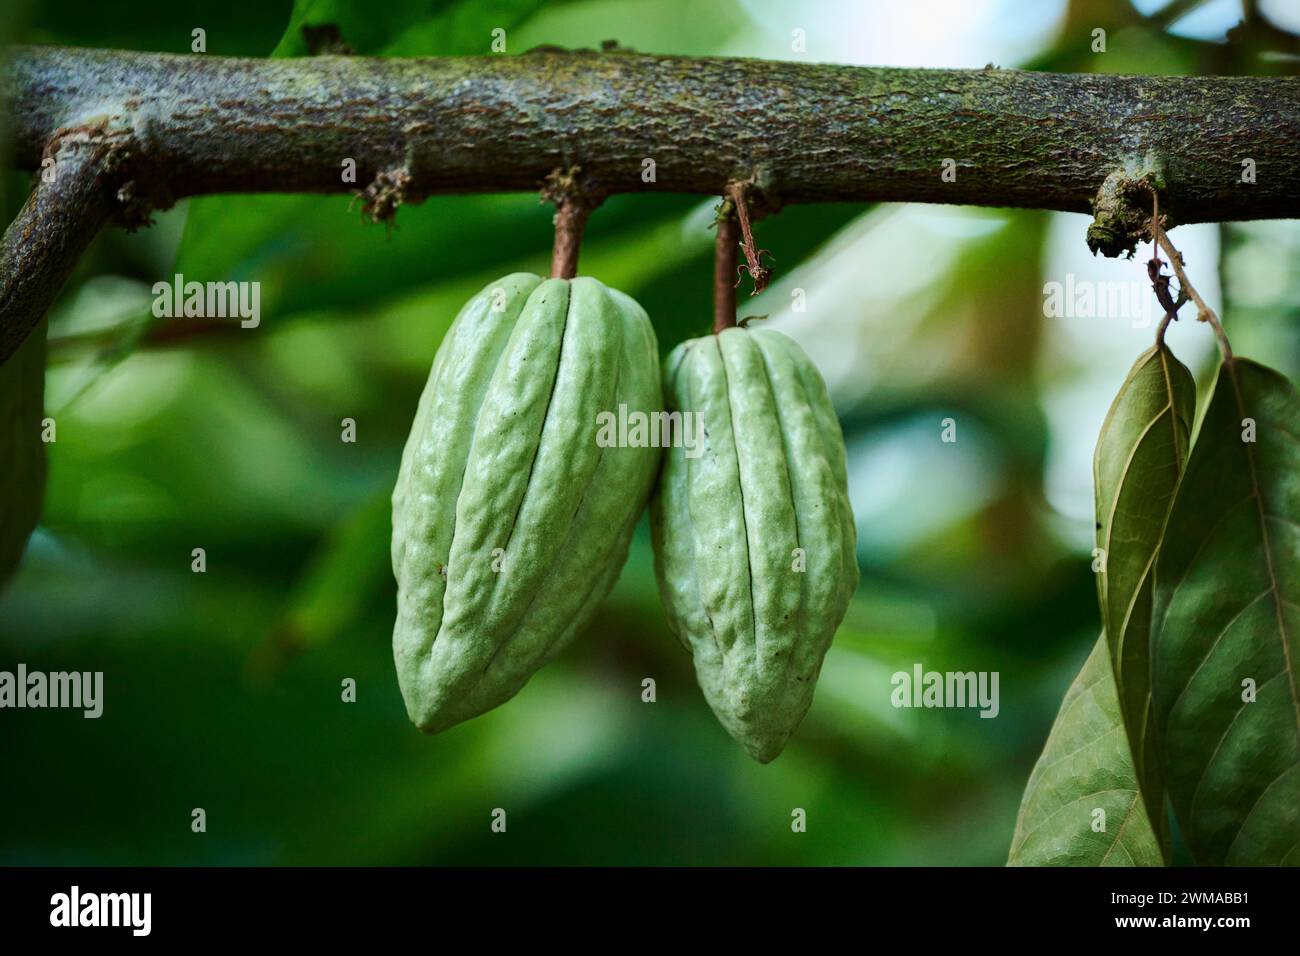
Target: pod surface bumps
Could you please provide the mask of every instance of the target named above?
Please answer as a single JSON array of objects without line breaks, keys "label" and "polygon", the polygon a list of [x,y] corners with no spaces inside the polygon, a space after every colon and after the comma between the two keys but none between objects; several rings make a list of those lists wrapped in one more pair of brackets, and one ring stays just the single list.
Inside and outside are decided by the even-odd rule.
[{"label": "pod surface bumps", "polygon": [[670,411],[702,414],[701,446],[689,451],[675,443],[667,452],[652,511],[657,576],[671,627],[693,656],[699,684],[719,721],[753,758],[766,763],[779,754],[809,708],[822,662],[858,582],[855,526],[847,492],[845,452],[840,428],[820,374],[795,342],[775,330],[734,328],[682,343],[669,356],[665,370],[665,399]]},{"label": "pod surface bumps", "polygon": [[600,447],[596,439],[599,413],[618,413],[620,405],[649,415],[662,409],[657,343],[647,315],[631,298],[586,276],[562,281],[517,272],[488,285],[463,307],[438,351],[404,453],[393,497],[392,561],[398,584],[398,607],[393,642],[398,681],[412,722],[429,734],[481,714],[509,699],[587,624],[615,581],[626,558],[633,528],[648,498],[660,461],[659,447]]}]

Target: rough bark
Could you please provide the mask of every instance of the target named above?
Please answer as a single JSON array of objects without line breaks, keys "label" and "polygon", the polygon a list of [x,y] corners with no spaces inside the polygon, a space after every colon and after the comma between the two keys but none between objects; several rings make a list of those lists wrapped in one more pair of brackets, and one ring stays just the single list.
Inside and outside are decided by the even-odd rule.
[{"label": "rough bark", "polygon": [[[1165,204],[1180,223],[1300,215],[1300,78],[1166,77],[849,67],[752,60],[547,51],[516,56],[381,60],[336,55],[293,60],[256,60],[41,47],[17,48],[4,74],[19,160],[31,167],[56,129],[100,117],[131,131],[170,196],[247,191],[341,192],[356,188],[341,178],[341,161],[355,158],[363,185],[385,171],[404,169],[407,200],[435,193],[535,189],[555,168],[576,166],[609,192],[660,191],[720,194],[728,181],[758,175],[758,186],[775,202],[921,201],[1086,211],[1109,172],[1156,162],[1168,193]],[[1256,160],[1257,183],[1240,182],[1244,158]],[[956,181],[941,178],[945,158],[955,160]],[[657,163],[653,183],[642,177],[642,160]]]},{"label": "rough bark", "polygon": [[[412,59],[325,56],[293,60],[261,60],[18,46],[0,75],[18,163],[33,169],[59,131],[96,124],[118,144],[107,177],[121,199],[113,214],[134,223],[183,196],[232,192],[363,192],[379,217],[434,193],[536,189],[554,170],[578,168],[591,188],[606,193],[653,191],[721,194],[729,181],[750,181],[755,202],[770,209],[800,201],[922,201],[1088,212],[1103,194],[1093,246],[1112,255],[1132,247],[1147,184],[1159,188],[1168,224],[1300,216],[1300,78],[1162,77],[849,67],[752,60],[541,50],[518,56]],[[27,233],[6,233],[3,266],[6,291],[37,258],[17,248]],[[35,324],[4,303],[0,311],[6,348]],[[1256,182],[1242,183],[1242,161],[1254,160]],[[95,231],[82,222],[83,235],[60,243],[70,249]],[[356,182],[342,176],[348,159],[356,163]]]},{"label": "rough bark", "polygon": [[40,176],[21,211],[4,233],[0,253],[0,365],[9,358],[39,323],[87,247],[112,214],[115,201],[109,179],[113,163],[107,159],[113,145],[98,131],[66,131],[46,152],[53,164],[46,168],[49,181]]}]

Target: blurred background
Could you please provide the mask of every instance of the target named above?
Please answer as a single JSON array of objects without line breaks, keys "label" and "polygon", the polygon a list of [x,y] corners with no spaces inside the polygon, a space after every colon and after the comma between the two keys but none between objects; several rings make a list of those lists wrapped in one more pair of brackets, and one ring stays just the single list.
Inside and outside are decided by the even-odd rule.
[{"label": "blurred background", "polygon": [[[78,711],[5,711],[0,717],[0,864],[1002,864],[1023,788],[1065,690],[1099,631],[1092,571],[1092,447],[1110,400],[1159,318],[1141,261],[1092,259],[1084,243],[1086,216],[938,206],[800,205],[758,224],[758,240],[775,254],[773,286],[741,307],[795,336],[824,371],[845,430],[863,581],[826,662],[813,708],[787,751],[770,766],[754,764],[714,721],[659,604],[644,521],[623,574],[593,627],[506,706],[431,739],[408,724],[390,660],[395,588],[389,565],[389,496],[417,398],[442,335],[464,300],[497,276],[549,267],[551,210],[529,194],[437,198],[399,211],[395,229],[366,225],[346,196],[213,197],[182,203],[133,236],[111,229],[97,240],[51,314],[46,406],[57,422],[44,515],[18,575],[0,598],[0,669],[104,671],[104,716],[86,721]],[[140,0],[127,6],[70,0],[8,8],[0,36],[31,42],[188,53],[196,26],[215,55],[303,55],[302,23],[334,22],[359,54],[482,55],[500,26],[513,53],[541,44],[594,48],[608,38],[639,51],[884,65],[1174,74],[1296,72],[1300,7],[1284,0],[1248,4],[1246,30],[1241,0],[932,0],[782,3],[777,0],[402,0],[394,3]],[[636,297],[653,316],[662,350],[709,329],[713,200],[682,196],[615,196],[590,221],[580,269]],[[1176,229],[1193,282],[1222,313],[1237,352],[1300,374],[1300,224],[1276,222]],[[231,332],[151,317],[151,285],[181,271],[187,280],[260,281],[262,327]],[[1000,672],[1001,714],[892,708],[890,674],[923,668]],[[1112,283],[1137,292],[1114,314],[1045,315],[1047,283]],[[1169,342],[1204,384],[1214,360],[1212,335],[1187,313]],[[11,218],[30,183],[7,171],[3,201]],[[509,811],[508,836],[489,832],[495,807]],[[658,703],[640,702],[643,678],[656,678]],[[340,442],[341,419],[356,419],[357,442]],[[190,571],[194,547],[207,549],[207,573]],[[807,833],[790,832],[794,807],[807,810]],[[957,443],[940,442],[941,421],[956,419]],[[190,832],[194,807],[206,809],[207,833]],[[357,681],[356,703],[340,701],[343,679]],[[1106,52],[1092,52],[1094,28],[1106,30]]]}]

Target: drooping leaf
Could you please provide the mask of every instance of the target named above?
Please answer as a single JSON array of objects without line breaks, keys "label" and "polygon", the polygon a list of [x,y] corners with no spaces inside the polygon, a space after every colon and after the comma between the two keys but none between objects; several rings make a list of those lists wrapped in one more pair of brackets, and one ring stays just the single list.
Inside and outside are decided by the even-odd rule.
[{"label": "drooping leaf", "polygon": [[39,520],[45,484],[45,450],[41,435],[44,396],[46,323],[42,322],[9,360],[0,366],[0,588],[7,581],[21,560],[28,538]]},{"label": "drooping leaf", "polygon": [[1172,510],[1157,566],[1152,647],[1153,698],[1167,785],[1180,828],[1198,864],[1300,864],[1300,527],[1300,393],[1282,375],[1246,359],[1224,361]]},{"label": "drooping leaf", "polygon": [[1106,637],[1101,636],[1066,694],[1046,744],[1026,786],[1007,865],[1028,866],[1162,866],[1164,857],[1141,795],[1112,674]]},{"label": "drooping leaf", "polygon": [[1187,460],[1196,399],[1195,383],[1189,371],[1163,346],[1151,348],[1139,356],[1111,406],[1100,433],[1094,459],[1098,549],[1102,552],[1102,570],[1098,577],[1099,603],[1123,717],[1147,810],[1166,846],[1163,787],[1151,717],[1149,666],[1149,639],[1155,563],[1174,494]]}]

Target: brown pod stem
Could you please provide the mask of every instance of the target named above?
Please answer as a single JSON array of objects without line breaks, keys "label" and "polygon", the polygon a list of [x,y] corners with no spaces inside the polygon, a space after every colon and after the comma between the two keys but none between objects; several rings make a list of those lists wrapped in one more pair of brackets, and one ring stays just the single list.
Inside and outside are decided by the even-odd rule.
[{"label": "brown pod stem", "polygon": [[576,276],[582,235],[590,212],[590,206],[575,200],[561,200],[557,205],[554,219],[555,233],[551,269],[551,278],[571,279]]},{"label": "brown pod stem", "polygon": [[714,317],[713,328],[714,334],[736,325],[736,284],[738,237],[738,226],[730,208],[730,203],[724,203],[723,212],[716,224],[714,287]]}]

